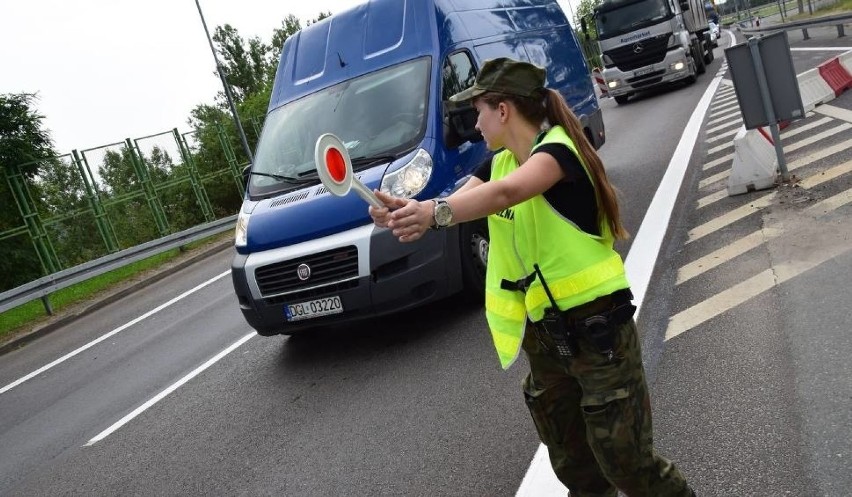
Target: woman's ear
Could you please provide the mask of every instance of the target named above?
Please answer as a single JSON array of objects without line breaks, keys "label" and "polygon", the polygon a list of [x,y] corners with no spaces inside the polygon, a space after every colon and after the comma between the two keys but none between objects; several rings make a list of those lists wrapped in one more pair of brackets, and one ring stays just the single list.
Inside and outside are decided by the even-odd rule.
[{"label": "woman's ear", "polygon": [[505,123],[508,117],[509,112],[509,108],[506,102],[500,102],[498,105],[497,112],[498,110],[501,122],[501,123]]}]

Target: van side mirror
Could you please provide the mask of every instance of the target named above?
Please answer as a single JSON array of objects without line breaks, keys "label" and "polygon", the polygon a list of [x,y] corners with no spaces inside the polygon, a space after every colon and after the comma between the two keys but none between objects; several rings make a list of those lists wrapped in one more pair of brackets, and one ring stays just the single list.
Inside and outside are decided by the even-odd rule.
[{"label": "van side mirror", "polygon": [[252,165],[248,164],[242,169],[242,173],[243,185],[245,188],[247,186],[250,178],[250,174]]},{"label": "van side mirror", "polygon": [[585,16],[580,19],[581,30],[586,36],[588,39],[587,25]]},{"label": "van side mirror", "polygon": [[445,145],[449,148],[456,148],[463,143],[468,141],[473,143],[481,141],[483,138],[480,132],[475,129],[477,118],[477,112],[475,108],[469,104],[465,104],[460,106],[445,100],[443,121],[444,127],[444,139]]}]

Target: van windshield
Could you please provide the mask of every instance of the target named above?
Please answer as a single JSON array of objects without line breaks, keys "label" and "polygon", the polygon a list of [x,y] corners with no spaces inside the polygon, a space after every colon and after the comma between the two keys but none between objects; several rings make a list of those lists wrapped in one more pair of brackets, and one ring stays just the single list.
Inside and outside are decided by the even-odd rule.
[{"label": "van windshield", "polygon": [[369,167],[371,159],[395,156],[416,147],[425,131],[430,61],[428,57],[413,60],[343,82],[281,106],[268,114],[255,155],[249,187],[250,196],[262,196],[319,182],[315,172],[314,151],[318,137],[326,133],[333,133],[343,142],[355,164],[354,168]]},{"label": "van windshield", "polygon": [[639,1],[614,2],[608,3],[605,8],[600,8],[596,16],[597,33],[600,39],[605,39],[658,23],[671,18],[673,14],[666,0],[637,0]]}]

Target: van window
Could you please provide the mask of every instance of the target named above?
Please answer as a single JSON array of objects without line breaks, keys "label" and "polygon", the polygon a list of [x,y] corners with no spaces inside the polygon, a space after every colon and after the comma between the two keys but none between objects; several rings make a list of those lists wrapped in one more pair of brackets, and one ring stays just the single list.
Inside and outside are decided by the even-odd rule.
[{"label": "van window", "polygon": [[268,113],[255,155],[252,171],[287,178],[283,179],[254,174],[249,183],[249,194],[253,197],[264,196],[284,190],[299,188],[306,183],[318,183],[314,160],[315,143],[321,134],[332,133],[342,140],[354,162],[368,163],[367,159],[375,157],[394,156],[412,149],[420,142],[425,131],[430,63],[429,57],[423,57],[351,79],[288,103]]},{"label": "van window", "polygon": [[462,91],[473,85],[475,81],[476,71],[471,60],[470,55],[466,52],[458,52],[449,56],[445,61],[442,70],[443,87],[442,96],[442,101],[448,100],[450,96]]}]

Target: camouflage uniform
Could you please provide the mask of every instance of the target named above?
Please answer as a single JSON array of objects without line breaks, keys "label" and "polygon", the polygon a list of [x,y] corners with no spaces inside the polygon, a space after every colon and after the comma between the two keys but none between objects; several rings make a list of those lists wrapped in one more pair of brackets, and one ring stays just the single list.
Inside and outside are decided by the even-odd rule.
[{"label": "camouflage uniform", "polygon": [[561,359],[550,351],[554,349],[548,337],[529,326],[522,345],[529,358],[531,371],[524,382],[524,394],[541,440],[547,447],[555,474],[569,490],[571,497],[617,497],[617,488],[630,497],[688,497],[694,495],[680,472],[671,462],[656,454],[653,448],[650,403],[635,323],[632,319],[616,327],[618,335],[614,356],[610,363],[583,338],[577,340],[579,351],[574,358]]}]

